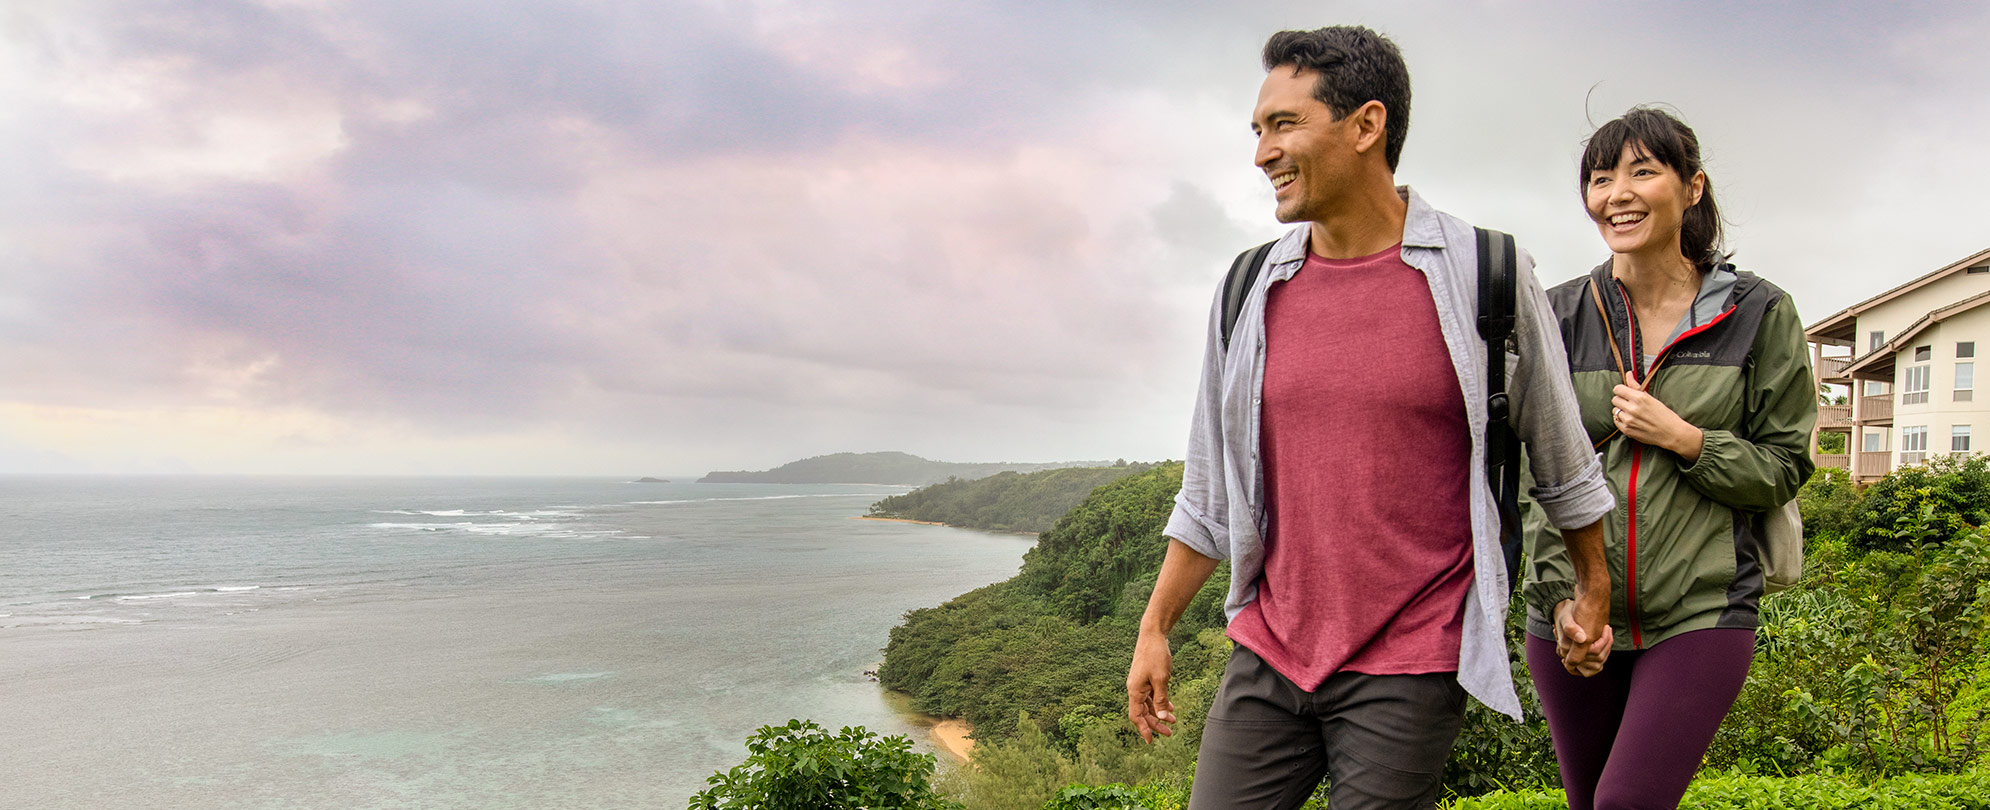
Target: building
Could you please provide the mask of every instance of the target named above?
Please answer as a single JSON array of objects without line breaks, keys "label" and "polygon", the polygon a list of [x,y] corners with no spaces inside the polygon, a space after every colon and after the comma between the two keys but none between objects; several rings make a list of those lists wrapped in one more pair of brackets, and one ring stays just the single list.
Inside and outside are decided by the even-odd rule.
[{"label": "building", "polygon": [[1807,328],[1806,336],[1812,345],[1814,366],[1829,395],[1844,395],[1846,403],[1821,406],[1818,432],[1846,434],[1846,454],[1815,454],[1817,465],[1847,468],[1855,481],[1870,482],[1905,464],[1921,463],[1932,455],[1985,449],[1990,435],[1990,393],[1980,400],[1973,395],[1978,348],[1990,350],[1990,248],[1835,313]]}]

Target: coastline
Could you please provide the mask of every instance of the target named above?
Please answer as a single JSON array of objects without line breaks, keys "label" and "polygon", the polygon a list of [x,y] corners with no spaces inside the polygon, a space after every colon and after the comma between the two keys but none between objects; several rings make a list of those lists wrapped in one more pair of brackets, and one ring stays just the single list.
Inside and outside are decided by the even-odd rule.
[{"label": "coastline", "polygon": [[975,741],[971,739],[972,727],[964,720],[953,718],[946,718],[934,725],[929,732],[930,738],[941,748],[963,763],[971,762]]},{"label": "coastline", "polygon": [[854,516],[850,519],[878,521],[883,522],[893,522],[924,525],[944,526],[949,525],[943,522],[931,521],[925,521],[909,519],[880,517],[862,515],[858,516]]},{"label": "coastline", "polygon": [[911,696],[880,686],[879,690],[886,703],[908,721],[924,730],[928,741],[935,750],[944,753],[963,765],[970,763],[975,742],[971,737],[973,730],[972,725],[962,719],[927,714],[914,709]]},{"label": "coastline", "polygon": [[920,525],[944,526],[971,531],[978,531],[987,533],[1029,537],[1034,538],[1039,536],[1040,532],[993,529],[982,529],[970,527],[958,526],[944,522],[860,515],[850,518],[857,520],[864,520],[886,522],[893,522]]}]

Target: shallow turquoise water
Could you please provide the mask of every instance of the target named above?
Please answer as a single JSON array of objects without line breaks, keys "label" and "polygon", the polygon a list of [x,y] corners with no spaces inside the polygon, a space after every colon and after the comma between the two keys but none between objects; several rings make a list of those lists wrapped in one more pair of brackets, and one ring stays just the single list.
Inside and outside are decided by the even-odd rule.
[{"label": "shallow turquoise water", "polygon": [[303,808],[424,808],[680,807],[710,773],[737,763],[751,729],[796,717],[916,735],[864,676],[901,614],[1013,574],[1029,538],[849,519],[897,487],[653,484],[581,479],[401,479],[0,477],[0,808],[81,806]]}]

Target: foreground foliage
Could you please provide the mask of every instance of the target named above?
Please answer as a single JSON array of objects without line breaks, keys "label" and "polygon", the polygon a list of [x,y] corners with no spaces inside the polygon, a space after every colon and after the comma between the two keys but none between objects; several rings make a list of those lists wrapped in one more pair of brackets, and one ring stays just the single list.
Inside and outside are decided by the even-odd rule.
[{"label": "foreground foliage", "polygon": [[[1701,776],[1689,789],[1679,807],[1700,810],[1865,810],[1872,807],[1893,810],[1990,810],[1990,773],[1980,772],[1941,776],[1909,775],[1871,782],[1817,775],[1782,778],[1726,774]],[[1495,793],[1459,800],[1449,805],[1447,810],[1565,810],[1568,806],[1560,790]],[[1148,810],[1159,810],[1163,805],[1150,805]]]},{"label": "foreground foliage", "polygon": [[[1708,754],[1709,773],[1689,796],[1688,807],[1980,807],[1939,798],[1981,786],[1990,748],[1983,734],[1990,706],[1990,542],[1980,525],[1990,500],[1990,463],[1959,459],[1904,471],[1862,492],[1837,470],[1821,470],[1799,493],[1809,538],[1804,577],[1795,589],[1763,598],[1757,653],[1746,685]],[[1045,533],[1015,578],[911,614],[892,634],[882,677],[928,712],[964,717],[976,725],[975,764],[940,776],[941,788],[973,810],[1037,810],[1055,799],[1073,807],[1124,807],[1130,790],[1144,809],[1183,807],[1204,718],[1229,652],[1221,609],[1228,567],[1219,569],[1173,632],[1178,735],[1148,747],[1133,736],[1124,716],[1123,683],[1137,624],[1165,546],[1160,536],[1181,471],[1173,463],[1103,486]],[[1472,701],[1444,778],[1448,797],[1486,796],[1459,807],[1558,807],[1559,774],[1519,648],[1520,607],[1515,604],[1508,631],[1526,722],[1515,723]],[[1925,787],[1931,805],[1899,798]]]},{"label": "foreground foliage", "polygon": [[911,742],[903,736],[880,737],[860,727],[845,728],[833,735],[811,721],[791,720],[784,726],[765,726],[747,741],[749,756],[741,765],[707,779],[710,788],[691,797],[688,810],[952,810],[959,806],[934,793],[930,783],[935,767],[933,756],[911,753]]},{"label": "foreground foliage", "polygon": [[[1785,778],[1724,774],[1704,775],[1689,789],[1679,807],[1695,810],[1866,810],[1871,807],[1892,810],[1990,810],[1990,772],[1978,771],[1956,775],[1909,775],[1874,781],[1818,775]],[[1041,810],[1183,810],[1188,802],[1186,789],[1115,784],[1098,787],[1074,786],[1066,789]],[[1441,803],[1442,810],[1568,810],[1561,790],[1500,791]],[[1324,802],[1308,803],[1307,810],[1324,810]]]}]

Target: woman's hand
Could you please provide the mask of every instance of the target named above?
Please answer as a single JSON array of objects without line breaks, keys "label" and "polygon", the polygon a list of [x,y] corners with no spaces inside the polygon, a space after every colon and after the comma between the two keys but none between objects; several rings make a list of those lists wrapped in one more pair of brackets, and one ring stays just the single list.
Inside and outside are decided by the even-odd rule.
[{"label": "woman's hand", "polygon": [[1613,389],[1612,412],[1613,423],[1620,432],[1636,441],[1670,450],[1681,457],[1689,465],[1697,462],[1704,438],[1702,431],[1681,418],[1666,405],[1637,387],[1635,378],[1627,371],[1624,382]]}]

